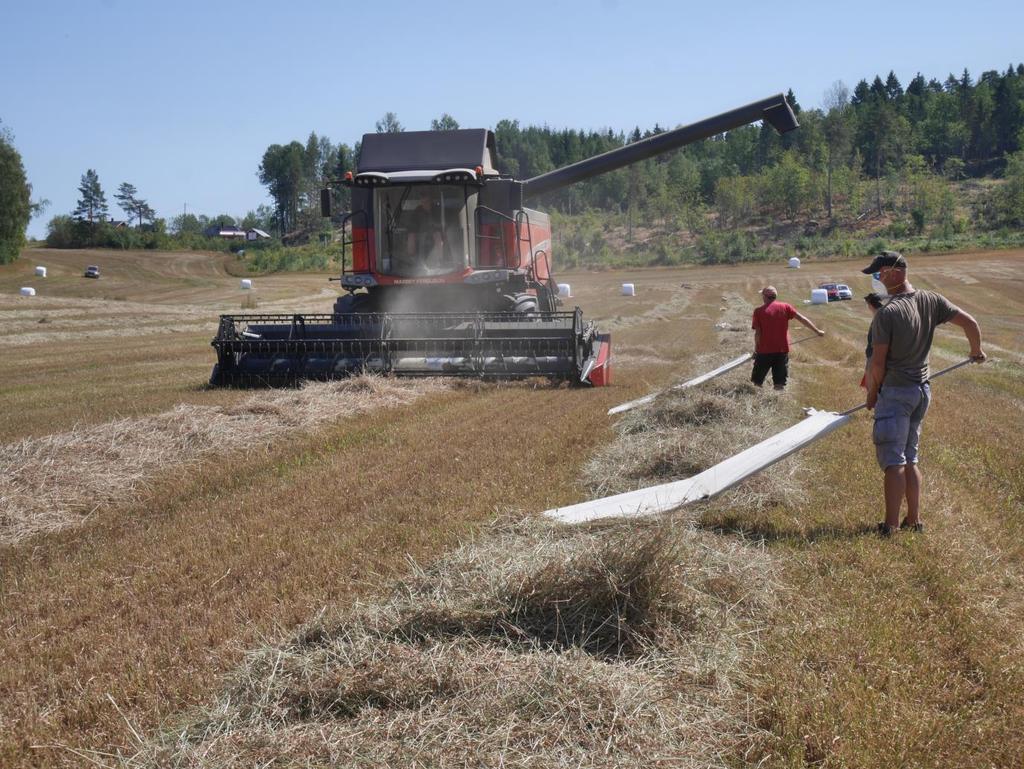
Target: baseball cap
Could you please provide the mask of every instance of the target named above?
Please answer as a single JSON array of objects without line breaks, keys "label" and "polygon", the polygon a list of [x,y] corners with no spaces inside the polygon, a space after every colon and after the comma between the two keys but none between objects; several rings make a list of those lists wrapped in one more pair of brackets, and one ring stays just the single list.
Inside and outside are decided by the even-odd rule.
[{"label": "baseball cap", "polygon": [[899,252],[886,250],[875,256],[871,264],[861,271],[865,274],[871,274],[876,273],[883,267],[894,267],[898,269],[907,269],[907,261]]}]

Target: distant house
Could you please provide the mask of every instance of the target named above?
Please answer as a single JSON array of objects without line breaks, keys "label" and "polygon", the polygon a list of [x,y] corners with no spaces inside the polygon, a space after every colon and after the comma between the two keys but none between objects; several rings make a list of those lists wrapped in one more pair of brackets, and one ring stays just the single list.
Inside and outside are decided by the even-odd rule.
[{"label": "distant house", "polygon": [[208,237],[233,238],[246,238],[246,231],[234,225],[212,225],[203,231],[203,234]]},{"label": "distant house", "polygon": [[271,236],[266,232],[257,228],[249,228],[245,234],[246,240],[251,241],[255,241],[261,239],[269,239]]}]

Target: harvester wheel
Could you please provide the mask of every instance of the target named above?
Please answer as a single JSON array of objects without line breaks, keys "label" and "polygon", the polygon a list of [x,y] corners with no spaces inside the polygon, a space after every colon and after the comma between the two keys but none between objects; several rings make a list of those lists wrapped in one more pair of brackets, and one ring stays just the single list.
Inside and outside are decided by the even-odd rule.
[{"label": "harvester wheel", "polygon": [[350,294],[336,299],[334,310],[335,314],[343,314],[365,312],[369,312],[369,296],[366,294]]},{"label": "harvester wheel", "polygon": [[539,308],[537,297],[531,294],[517,294],[509,297],[512,313],[528,316],[534,316],[538,314]]}]

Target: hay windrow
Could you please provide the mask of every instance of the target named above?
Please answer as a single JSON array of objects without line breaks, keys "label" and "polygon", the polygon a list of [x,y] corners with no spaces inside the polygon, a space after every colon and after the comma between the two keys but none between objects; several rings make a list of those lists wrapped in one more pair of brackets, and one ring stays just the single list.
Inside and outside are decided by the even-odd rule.
[{"label": "hay windrow", "polygon": [[774,572],[765,554],[682,527],[560,532],[531,523],[493,532],[396,585],[389,601],[318,619],[283,644],[255,651],[220,698],[140,749],[124,766],[241,767],[276,760],[284,765],[631,766],[667,762],[674,766],[708,766],[750,726],[734,716],[738,665],[756,643],[758,623],[773,604]]},{"label": "hay windrow", "polygon": [[[583,483],[593,496],[600,497],[691,477],[792,424],[800,418],[788,395],[751,385],[746,367],[694,388],[664,391],[649,407],[627,411],[616,425],[620,436],[590,459],[584,469]],[[769,468],[727,493],[735,504],[748,510],[783,504],[796,504],[804,499],[803,485],[798,481],[799,459],[793,457]],[[746,350],[750,338],[732,332],[745,329],[750,305],[731,295],[719,332],[720,344],[714,353],[701,356],[692,367],[692,376]]]},{"label": "hay windrow", "polygon": [[365,376],[331,383],[311,383],[300,389],[259,392],[232,406],[179,405],[171,411],[150,416],[124,419],[0,446],[0,544],[13,544],[42,531],[54,531],[78,524],[100,507],[130,501],[144,491],[156,478],[215,454],[260,451],[294,431],[312,430],[348,416],[404,404],[448,386],[443,380],[427,379],[408,381]]}]

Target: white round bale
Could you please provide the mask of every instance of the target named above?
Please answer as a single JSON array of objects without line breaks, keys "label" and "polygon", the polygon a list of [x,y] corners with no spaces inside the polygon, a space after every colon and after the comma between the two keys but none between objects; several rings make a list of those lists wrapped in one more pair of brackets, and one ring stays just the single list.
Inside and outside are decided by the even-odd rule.
[{"label": "white round bale", "polygon": [[47,268],[44,266],[35,266],[35,275],[39,277],[47,277]]},{"label": "white round bale", "polygon": [[36,296],[36,290],[32,287],[21,287],[20,292],[20,296]]},{"label": "white round bale", "polygon": [[813,289],[811,292],[811,304],[828,304],[828,291],[825,289]]},{"label": "white round bale", "polygon": [[636,291],[634,283],[623,283],[621,290],[621,295],[626,296],[635,296]]},{"label": "white round bale", "polygon": [[253,284],[251,279],[241,279],[240,284],[240,288],[247,290],[253,288]]},{"label": "white round bale", "polygon": [[558,294],[560,297],[571,298],[572,296],[571,289],[571,285],[567,283],[558,283]]},{"label": "white round bale", "polygon": [[788,261],[788,268],[799,269],[801,264],[800,259],[796,257],[791,257]]}]

